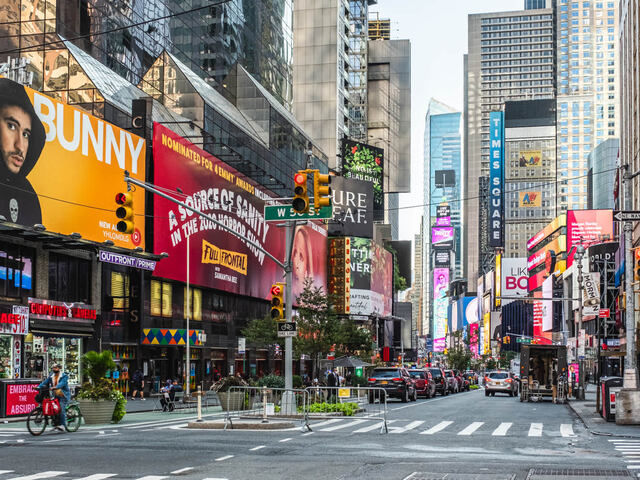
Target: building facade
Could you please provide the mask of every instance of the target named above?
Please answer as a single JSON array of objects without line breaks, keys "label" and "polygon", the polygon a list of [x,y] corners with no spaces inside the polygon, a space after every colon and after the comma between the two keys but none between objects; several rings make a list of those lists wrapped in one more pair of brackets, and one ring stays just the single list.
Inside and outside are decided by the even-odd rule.
[{"label": "building facade", "polygon": [[592,149],[607,138],[619,138],[620,131],[619,92],[620,72],[618,57],[618,2],[612,0],[606,1],[578,2],[566,0],[558,0],[556,7],[557,27],[557,82],[558,128],[557,134],[559,178],[561,185],[558,193],[560,209],[585,209],[587,199],[587,158]]},{"label": "building facade", "polygon": [[620,147],[620,141],[614,138],[610,138],[602,142],[591,151],[588,158],[588,190],[587,209],[615,209],[615,205],[614,192],[616,188],[616,179],[618,172],[618,163]]},{"label": "building facade", "polygon": [[504,101],[548,98],[553,98],[555,94],[555,42],[553,10],[548,8],[540,10],[529,10],[468,15],[468,52],[465,62],[465,164],[464,177],[470,180],[465,184],[463,197],[469,199],[463,204],[465,232],[465,276],[470,279],[477,278],[479,269],[490,269],[493,252],[485,245],[479,245],[479,197],[480,189],[479,178],[487,176],[489,169],[489,112],[503,109]]},{"label": "building facade", "polygon": [[505,102],[505,143],[504,176],[505,187],[504,196],[504,256],[508,258],[527,257],[526,241],[556,217],[556,104],[554,99],[540,100],[511,101]]}]

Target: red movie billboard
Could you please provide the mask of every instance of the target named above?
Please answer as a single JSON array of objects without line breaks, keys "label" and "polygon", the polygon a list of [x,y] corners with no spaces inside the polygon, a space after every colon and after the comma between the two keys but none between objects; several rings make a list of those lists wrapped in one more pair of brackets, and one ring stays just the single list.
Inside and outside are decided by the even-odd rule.
[{"label": "red movie billboard", "polygon": [[[175,197],[213,217],[230,229],[255,242],[278,259],[284,259],[285,241],[283,229],[264,220],[264,205],[271,197],[270,193],[248,177],[158,123],[154,123],[153,141],[154,159],[154,184],[168,192],[176,192],[178,188],[185,194]],[[155,253],[167,252],[170,256],[157,263],[154,276],[185,282],[187,241],[189,236],[189,254],[190,280],[193,284],[257,298],[268,299],[271,283],[283,281],[282,270],[262,252],[219,226],[164,198],[156,197],[154,201],[154,249]],[[304,279],[311,276],[315,286],[326,288],[327,235],[325,226],[310,222],[297,228],[293,248],[294,299],[301,292]]]}]

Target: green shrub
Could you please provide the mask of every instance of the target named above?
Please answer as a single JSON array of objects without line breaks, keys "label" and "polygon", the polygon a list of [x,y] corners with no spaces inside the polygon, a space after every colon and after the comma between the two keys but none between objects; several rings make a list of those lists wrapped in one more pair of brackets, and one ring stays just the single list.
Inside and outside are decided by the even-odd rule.
[{"label": "green shrub", "polygon": [[479,386],[477,385],[470,385],[470,389],[473,390],[479,389]]},{"label": "green shrub", "polygon": [[363,377],[353,376],[351,380],[351,386],[360,387],[367,387],[369,384],[367,378]]},{"label": "green shrub", "polygon": [[285,388],[285,381],[284,377],[272,374],[269,374],[259,379],[258,386],[262,387],[264,386],[268,388]]},{"label": "green shrub", "polygon": [[309,406],[309,413],[331,413],[342,412],[346,416],[353,416],[359,407],[356,403],[331,403],[323,402],[321,403],[314,403]]},{"label": "green shrub", "polygon": [[115,408],[112,418],[112,422],[116,423],[120,422],[126,413],[126,407],[127,401],[123,394],[119,391],[114,391],[113,394],[117,402]]},{"label": "green shrub", "polygon": [[292,380],[292,385],[294,389],[298,389],[303,388],[303,381],[301,376],[299,375],[293,375]]}]

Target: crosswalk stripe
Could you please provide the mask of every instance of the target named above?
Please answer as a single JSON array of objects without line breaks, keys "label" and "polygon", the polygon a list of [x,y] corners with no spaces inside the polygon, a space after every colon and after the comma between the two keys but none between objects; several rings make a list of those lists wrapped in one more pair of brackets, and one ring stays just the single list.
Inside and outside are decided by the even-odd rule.
[{"label": "crosswalk stripe", "polygon": [[413,421],[403,427],[395,427],[389,431],[391,432],[389,433],[397,434],[404,433],[408,431],[412,430],[421,425],[425,422],[423,421]]},{"label": "crosswalk stripe", "polygon": [[162,480],[170,477],[165,476],[159,476],[149,475],[151,476],[146,476],[138,478],[137,480]]},{"label": "crosswalk stripe", "polygon": [[467,436],[472,434],[484,424],[484,422],[473,422],[468,426],[464,429],[458,433],[458,435]]},{"label": "crosswalk stripe", "polygon": [[59,476],[68,473],[67,471],[47,471],[31,475],[17,477],[13,477],[13,478],[9,480],[35,480],[53,477]]},{"label": "crosswalk stripe", "polygon": [[453,423],[453,421],[443,421],[431,428],[422,432],[420,432],[420,434],[431,435],[441,431]]},{"label": "crosswalk stripe", "polygon": [[234,455],[227,455],[215,459],[214,461],[219,462],[229,459],[234,457]]},{"label": "crosswalk stripe", "polygon": [[0,470],[0,475],[3,474],[13,473],[15,471],[11,470]]},{"label": "crosswalk stripe", "polygon": [[321,429],[319,431],[327,432],[332,431],[340,430],[341,429],[346,428],[364,423],[368,421],[369,420],[356,420],[354,421],[348,422]]},{"label": "crosswalk stripe", "polygon": [[503,422],[493,431],[492,436],[505,436],[510,428],[513,424],[510,422]]},{"label": "crosswalk stripe", "polygon": [[76,480],[101,480],[112,477],[118,475],[116,474],[94,474],[89,476],[75,479]]},{"label": "crosswalk stripe", "polygon": [[640,469],[640,465],[627,465],[627,469]]},{"label": "crosswalk stripe", "polygon": [[334,424],[334,423],[343,421],[343,419],[332,419],[330,420],[324,421],[317,424],[311,424],[313,428]]},{"label": "crosswalk stripe", "polygon": [[[375,421],[372,425],[359,429],[352,433],[364,433],[372,431],[381,428],[381,423]],[[388,420],[386,425],[389,425],[396,422],[396,420]]]},{"label": "crosswalk stripe", "polygon": [[543,423],[531,423],[531,425],[528,434],[529,437],[538,437],[542,436],[543,427]]},{"label": "crosswalk stripe", "polygon": [[561,424],[560,431],[562,437],[574,437],[575,435],[573,431],[573,428],[571,424]]}]

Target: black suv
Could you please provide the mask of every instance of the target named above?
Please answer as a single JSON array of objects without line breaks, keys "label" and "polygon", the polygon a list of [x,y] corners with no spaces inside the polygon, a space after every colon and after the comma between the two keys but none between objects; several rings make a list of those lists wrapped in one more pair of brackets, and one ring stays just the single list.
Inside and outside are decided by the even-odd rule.
[{"label": "black suv", "polygon": [[445,396],[449,394],[448,382],[445,375],[444,371],[440,368],[434,367],[429,368],[432,375],[434,381],[436,385],[436,393],[440,393],[441,395]]},{"label": "black suv", "polygon": [[[417,400],[417,393],[414,382],[405,368],[399,367],[393,367],[385,368],[382,367],[374,369],[368,379],[369,387],[375,387],[382,388],[389,397],[399,398],[404,402],[413,401]],[[369,395],[369,400],[372,404],[375,396],[375,391],[371,391]]]}]

